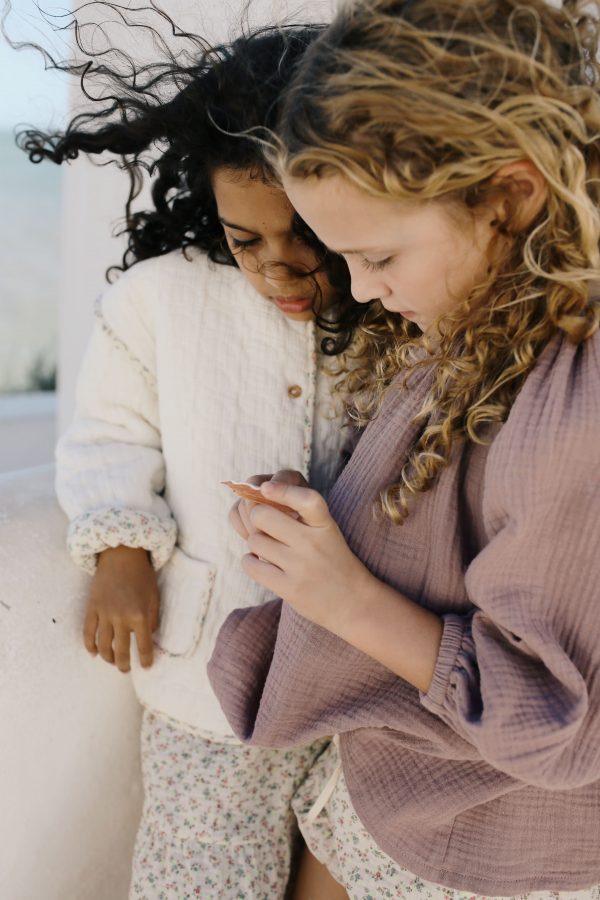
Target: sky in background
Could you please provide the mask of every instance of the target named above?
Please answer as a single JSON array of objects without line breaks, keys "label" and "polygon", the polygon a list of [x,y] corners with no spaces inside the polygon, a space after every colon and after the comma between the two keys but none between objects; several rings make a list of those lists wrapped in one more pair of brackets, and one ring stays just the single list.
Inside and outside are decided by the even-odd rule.
[{"label": "sky in background", "polygon": [[[44,62],[41,55],[30,49],[15,51],[0,34],[0,129],[9,130],[18,124],[24,123],[43,126],[50,124],[60,124],[66,118],[68,86],[68,80],[59,73],[44,70]],[[68,49],[59,35],[55,34],[37,9],[34,0],[12,0],[12,9],[6,17],[5,27],[7,34],[14,40],[30,40],[52,49],[62,58],[68,57]],[[65,6],[58,5],[48,0],[40,0],[39,5],[51,14],[59,16],[66,11]],[[0,9],[4,1],[0,0]]]}]

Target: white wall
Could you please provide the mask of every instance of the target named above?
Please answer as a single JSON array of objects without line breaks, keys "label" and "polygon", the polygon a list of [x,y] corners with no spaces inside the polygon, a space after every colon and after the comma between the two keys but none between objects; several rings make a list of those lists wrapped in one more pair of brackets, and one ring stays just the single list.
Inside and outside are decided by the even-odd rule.
[{"label": "white wall", "polygon": [[[104,274],[107,267],[120,259],[123,247],[122,241],[111,236],[118,218],[122,215],[128,180],[112,166],[100,168],[81,158],[67,169],[65,179],[63,224],[61,297],[59,315],[59,386],[58,431],[62,433],[73,413],[75,379],[91,326],[93,302],[105,285]],[[214,42],[234,37],[240,30],[242,4],[238,2],[216,3],[212,0],[171,0],[161,4],[181,26]],[[333,6],[332,0],[314,0],[298,5],[281,0],[254,0],[245,21],[253,26],[270,22],[293,21],[300,22],[329,20]],[[119,31],[119,41],[123,44],[123,34]],[[97,11],[92,4],[91,17]]]},{"label": "white wall", "polygon": [[94,301],[106,286],[105,273],[109,266],[119,262],[124,248],[124,241],[111,235],[123,211],[128,189],[127,181],[122,172],[111,166],[99,168],[83,157],[66,170],[63,182],[63,198],[61,272],[59,305],[58,389],[57,430],[60,435],[71,420],[74,406],[76,377],[92,325]]},{"label": "white wall", "polygon": [[53,458],[54,447],[56,440],[56,423],[57,407],[55,392],[0,394],[0,473],[50,462]]},{"label": "white wall", "polygon": [[43,467],[0,476],[0,729],[0,897],[7,900],[125,900],[128,891],[130,858],[141,805],[139,754],[140,711],[128,677],[86,653],[81,636],[84,609],[90,578],[71,564],[64,543],[66,521],[54,498],[52,467]]}]

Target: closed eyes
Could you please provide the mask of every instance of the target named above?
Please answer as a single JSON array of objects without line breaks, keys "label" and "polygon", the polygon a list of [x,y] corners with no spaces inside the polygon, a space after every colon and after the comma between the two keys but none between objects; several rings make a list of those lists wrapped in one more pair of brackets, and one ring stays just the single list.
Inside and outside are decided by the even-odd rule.
[{"label": "closed eyes", "polygon": [[369,271],[380,271],[386,268],[392,261],[394,257],[390,256],[380,261],[372,261],[365,258],[361,258],[361,264],[363,268]]},{"label": "closed eyes", "polygon": [[230,235],[229,239],[234,248],[241,249],[250,247],[254,246],[260,242],[260,238],[256,238],[244,241],[241,241]]}]

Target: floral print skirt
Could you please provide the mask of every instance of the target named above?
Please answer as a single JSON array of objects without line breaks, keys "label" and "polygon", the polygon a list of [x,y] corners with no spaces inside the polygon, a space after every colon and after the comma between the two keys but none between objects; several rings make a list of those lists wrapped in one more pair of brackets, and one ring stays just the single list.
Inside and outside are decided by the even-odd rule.
[{"label": "floral print skirt", "polygon": [[296,831],[295,818],[291,809],[290,801],[325,742],[320,742],[309,747],[289,750],[268,750],[232,743],[222,743],[179,728],[170,721],[146,710],[142,728],[142,766],[145,796],[144,807],[135,845],[130,900],[266,900],[279,900],[284,897],[289,876],[291,853]]},{"label": "floral print skirt", "polygon": [[[341,769],[337,745],[334,740],[316,762],[309,776],[301,785],[293,801],[293,806],[306,844],[317,859],[326,865],[334,878],[343,885],[352,900],[397,900],[403,898],[426,900],[495,900],[426,881],[401,866],[379,848],[370,834],[363,826],[354,810]],[[518,900],[600,900],[600,885],[589,889],[570,892],[538,891],[520,895]],[[316,817],[315,812],[324,803],[323,808]]]}]

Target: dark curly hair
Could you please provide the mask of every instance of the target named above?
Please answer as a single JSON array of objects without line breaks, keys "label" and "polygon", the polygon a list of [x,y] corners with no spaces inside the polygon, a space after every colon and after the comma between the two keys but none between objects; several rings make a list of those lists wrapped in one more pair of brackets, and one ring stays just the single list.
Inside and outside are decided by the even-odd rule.
[{"label": "dark curly hair", "polygon": [[[127,248],[117,269],[124,270],[141,260],[167,253],[177,248],[198,247],[217,263],[236,266],[236,260],[226,244],[211,185],[211,175],[218,166],[249,171],[266,181],[274,176],[262,153],[261,138],[275,128],[283,94],[301,54],[325,26],[295,25],[265,27],[218,46],[210,46],[200,37],[180,30],[166,13],[153,4],[151,10],[162,26],[166,22],[174,37],[170,47],[157,30],[155,43],[164,59],[137,67],[129,55],[115,48],[93,51],[86,43],[86,26],[77,21],[77,11],[66,27],[72,31],[76,44],[86,57],[86,63],[58,62],[39,46],[48,67],[78,75],[84,95],[94,103],[91,110],[75,116],[64,131],[51,133],[26,128],[17,134],[17,143],[35,164],[48,159],[58,164],[78,158],[79,152],[91,155],[114,154],[112,161],[129,174],[130,184],[122,233],[127,234]],[[323,342],[324,353],[341,353],[349,343],[362,309],[351,300],[349,276],[344,261],[329,253],[297,215],[292,228],[315,252],[318,270],[325,270],[339,297],[334,319],[317,317],[320,325],[333,335]],[[148,31],[148,24],[131,19],[131,12],[113,2],[92,4],[116,16],[128,26]],[[152,179],[152,209],[133,211],[132,204],[139,193],[146,172]],[[186,51],[171,49],[179,38]],[[103,88],[93,95],[96,83]]]}]

